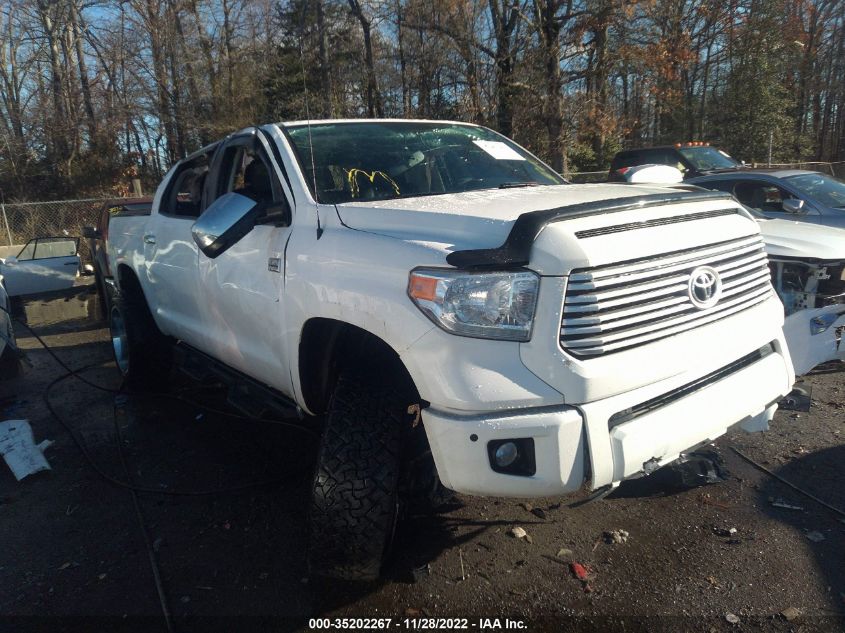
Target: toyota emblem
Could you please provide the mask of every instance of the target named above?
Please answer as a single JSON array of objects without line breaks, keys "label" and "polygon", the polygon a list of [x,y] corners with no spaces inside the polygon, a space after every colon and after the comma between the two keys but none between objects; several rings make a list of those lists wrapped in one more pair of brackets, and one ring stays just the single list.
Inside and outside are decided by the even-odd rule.
[{"label": "toyota emblem", "polygon": [[717,270],[709,266],[702,266],[693,270],[690,276],[688,287],[688,294],[691,301],[698,309],[706,309],[715,305],[720,299],[722,292],[722,284],[720,276]]}]

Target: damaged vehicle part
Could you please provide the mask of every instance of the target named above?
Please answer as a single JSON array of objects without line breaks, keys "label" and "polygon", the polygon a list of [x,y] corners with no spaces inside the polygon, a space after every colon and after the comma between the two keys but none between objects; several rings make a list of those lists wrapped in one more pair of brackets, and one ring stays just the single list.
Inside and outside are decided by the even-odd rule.
[{"label": "damaged vehicle part", "polygon": [[819,365],[834,360],[845,361],[845,347],[842,340],[845,329],[845,304],[836,304],[821,308],[803,310],[788,316],[785,321],[784,330],[790,349],[796,375],[803,375]]},{"label": "damaged vehicle part", "polygon": [[794,365],[796,375],[803,375],[824,362],[845,359],[845,351],[841,343],[845,318],[845,230],[790,221],[761,219],[759,223],[769,257],[773,285],[784,306],[786,317],[784,329]]},{"label": "damaged vehicle part", "polygon": [[818,308],[845,303],[845,260],[823,260],[782,258],[776,255],[769,255],[774,285],[784,305],[787,316],[801,310]]}]

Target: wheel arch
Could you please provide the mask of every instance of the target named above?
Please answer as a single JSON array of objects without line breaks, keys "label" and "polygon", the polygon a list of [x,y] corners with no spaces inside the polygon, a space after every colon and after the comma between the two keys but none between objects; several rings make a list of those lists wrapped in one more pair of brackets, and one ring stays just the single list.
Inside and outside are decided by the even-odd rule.
[{"label": "wheel arch", "polygon": [[120,263],[115,272],[115,282],[118,289],[123,292],[130,292],[136,289],[141,291],[143,293],[138,275],[128,264]]},{"label": "wheel arch", "polygon": [[351,365],[357,365],[364,371],[375,367],[405,381],[416,393],[416,387],[410,373],[396,351],[380,337],[358,326],[339,320],[322,317],[310,318],[302,327],[298,348],[298,374],[300,390],[305,406],[311,413],[319,415],[327,410],[333,387],[341,371]]},{"label": "wheel arch", "polygon": [[125,296],[131,294],[135,296],[144,303],[149,311],[154,323],[158,327],[152,308],[147,298],[139,275],[132,267],[125,263],[120,263],[114,272],[115,291]]}]

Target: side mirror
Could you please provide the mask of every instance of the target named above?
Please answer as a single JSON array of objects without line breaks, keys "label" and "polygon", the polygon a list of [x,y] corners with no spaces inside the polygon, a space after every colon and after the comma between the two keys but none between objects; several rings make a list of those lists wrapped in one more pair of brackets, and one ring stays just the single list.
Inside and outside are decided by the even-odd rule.
[{"label": "side mirror", "polygon": [[234,192],[230,192],[215,200],[192,226],[192,236],[201,251],[209,258],[215,258],[224,252],[254,228],[257,211],[257,203],[250,198]]},{"label": "side mirror", "polygon": [[87,239],[96,239],[100,238],[100,234],[99,230],[95,227],[91,226],[83,226],[82,229],[82,236]]},{"label": "side mirror", "polygon": [[805,204],[803,200],[792,198],[787,198],[782,201],[782,207],[785,212],[797,214],[801,214],[806,213]]}]

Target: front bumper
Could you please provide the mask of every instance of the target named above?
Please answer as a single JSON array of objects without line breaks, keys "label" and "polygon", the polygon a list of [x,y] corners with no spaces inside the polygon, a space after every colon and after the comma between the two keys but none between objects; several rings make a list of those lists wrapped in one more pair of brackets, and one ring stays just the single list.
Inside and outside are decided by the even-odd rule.
[{"label": "front bumper", "polygon": [[[579,490],[589,476],[592,489],[615,483],[676,459],[683,452],[715,439],[738,423],[751,430],[763,429],[774,414],[776,402],[790,390],[794,376],[781,338],[767,347],[766,355],[747,362],[725,374],[713,373],[714,379],[685,390],[691,384],[672,379],[576,407],[565,406],[524,409],[502,413],[461,415],[430,408],[424,411],[423,419],[434,459],[442,482],[448,488],[467,494],[518,497],[535,497],[567,494]],[[494,472],[486,446],[490,441],[531,437],[534,442],[536,473],[530,477]],[[619,413],[628,417],[619,424]]]}]

